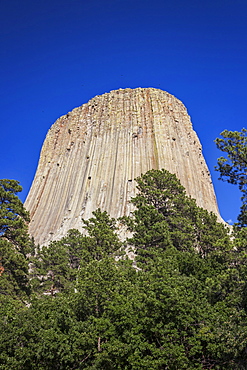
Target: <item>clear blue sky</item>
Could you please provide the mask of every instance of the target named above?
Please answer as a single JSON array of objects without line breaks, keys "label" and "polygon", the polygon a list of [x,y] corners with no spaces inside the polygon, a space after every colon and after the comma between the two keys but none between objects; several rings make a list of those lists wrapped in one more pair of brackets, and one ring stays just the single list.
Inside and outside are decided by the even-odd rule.
[{"label": "clear blue sky", "polygon": [[117,88],[154,87],[170,92],[185,104],[192,119],[193,125],[203,145],[203,152],[212,175],[221,214],[225,220],[236,220],[240,204],[238,187],[217,181],[218,175],[213,169],[220,154],[213,141],[224,129],[237,130],[247,126],[247,0],[241,0],[83,0],[0,0],[0,48],[1,52],[0,65],[1,117],[0,178],[11,178],[19,180],[24,189],[20,197],[24,200],[31,185],[36,169],[40,150],[48,129],[57,118],[87,101],[94,96]]}]

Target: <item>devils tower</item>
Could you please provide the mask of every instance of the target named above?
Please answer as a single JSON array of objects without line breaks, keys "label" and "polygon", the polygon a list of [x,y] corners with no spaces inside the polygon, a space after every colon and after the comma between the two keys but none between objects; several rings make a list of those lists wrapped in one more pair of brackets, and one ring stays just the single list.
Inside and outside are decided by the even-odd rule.
[{"label": "devils tower", "polygon": [[114,218],[130,214],[132,207],[130,200],[136,193],[135,178],[150,169],[159,169],[164,168],[177,175],[189,195],[197,200],[197,205],[215,213],[220,219],[215,195],[209,171],[202,154],[202,147],[192,125],[185,106],[175,97],[164,91],[152,88],[131,88],[112,91],[93,98],[89,102],[61,117],[51,126],[43,145],[36,174],[25,204],[30,213],[31,221],[29,231],[37,243],[43,244],[62,238],[70,228],[82,229],[82,217],[86,219],[92,216],[92,211],[98,208],[105,210]]}]

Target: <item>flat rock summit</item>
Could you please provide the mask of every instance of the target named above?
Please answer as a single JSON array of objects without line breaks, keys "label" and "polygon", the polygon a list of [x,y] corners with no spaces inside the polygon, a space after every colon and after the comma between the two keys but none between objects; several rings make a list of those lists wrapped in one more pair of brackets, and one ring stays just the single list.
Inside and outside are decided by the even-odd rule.
[{"label": "flat rock summit", "polygon": [[82,218],[88,219],[97,208],[105,210],[113,217],[117,218],[124,215],[129,215],[134,208],[130,201],[136,193],[135,178],[149,170],[164,168],[177,175],[189,195],[197,200],[197,205],[215,213],[220,218],[210,174],[204,159],[200,142],[194,130],[185,106],[177,98],[162,90],[151,88],[129,88],[112,91],[93,98],[89,102],[61,117],[53,124],[48,132],[41,151],[39,163],[34,180],[24,205],[30,213],[31,220],[29,231],[37,243],[46,245],[49,241],[61,239],[71,227],[82,231]]}]

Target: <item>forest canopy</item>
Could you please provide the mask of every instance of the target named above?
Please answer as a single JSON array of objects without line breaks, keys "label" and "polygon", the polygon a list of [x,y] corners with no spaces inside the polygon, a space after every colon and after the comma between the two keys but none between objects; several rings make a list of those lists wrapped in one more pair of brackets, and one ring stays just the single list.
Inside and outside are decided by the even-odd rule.
[{"label": "forest canopy", "polygon": [[[224,224],[218,223],[215,215],[197,206],[195,201],[186,195],[185,190],[176,177],[165,170],[152,170],[136,179],[139,193],[133,200],[135,210],[132,216],[114,220],[107,213],[97,209],[89,220],[84,220],[85,234],[73,229],[61,240],[53,242],[47,247],[36,246],[28,237],[27,230],[28,215],[16,194],[21,190],[18,183],[13,180],[0,180],[1,197],[0,272],[1,305],[0,314],[0,369],[91,369],[139,369],[199,370],[206,369],[245,369],[247,361],[247,287],[246,283],[247,255],[246,228],[237,226],[230,231]],[[126,227],[132,236],[122,242],[118,235],[119,227]],[[131,250],[135,257],[134,261],[129,258]]]}]

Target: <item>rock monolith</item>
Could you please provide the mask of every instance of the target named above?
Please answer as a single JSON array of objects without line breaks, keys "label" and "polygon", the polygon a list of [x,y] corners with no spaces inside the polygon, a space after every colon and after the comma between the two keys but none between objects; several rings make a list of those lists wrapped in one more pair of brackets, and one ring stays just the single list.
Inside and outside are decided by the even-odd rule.
[{"label": "rock monolith", "polygon": [[150,169],[159,169],[164,168],[177,175],[189,195],[196,199],[198,205],[214,213],[220,218],[210,174],[204,159],[200,142],[192,126],[190,118],[184,105],[177,98],[166,92],[152,88],[130,88],[112,91],[93,98],[89,102],[61,117],[53,124],[48,132],[42,148],[36,174],[24,206],[29,210],[31,219],[29,231],[37,243],[46,245],[49,241],[60,239],[71,228],[83,229],[82,218],[88,219],[96,208],[104,209],[113,217],[117,218],[124,215],[129,215],[133,208],[130,200],[136,193],[135,178]]}]

